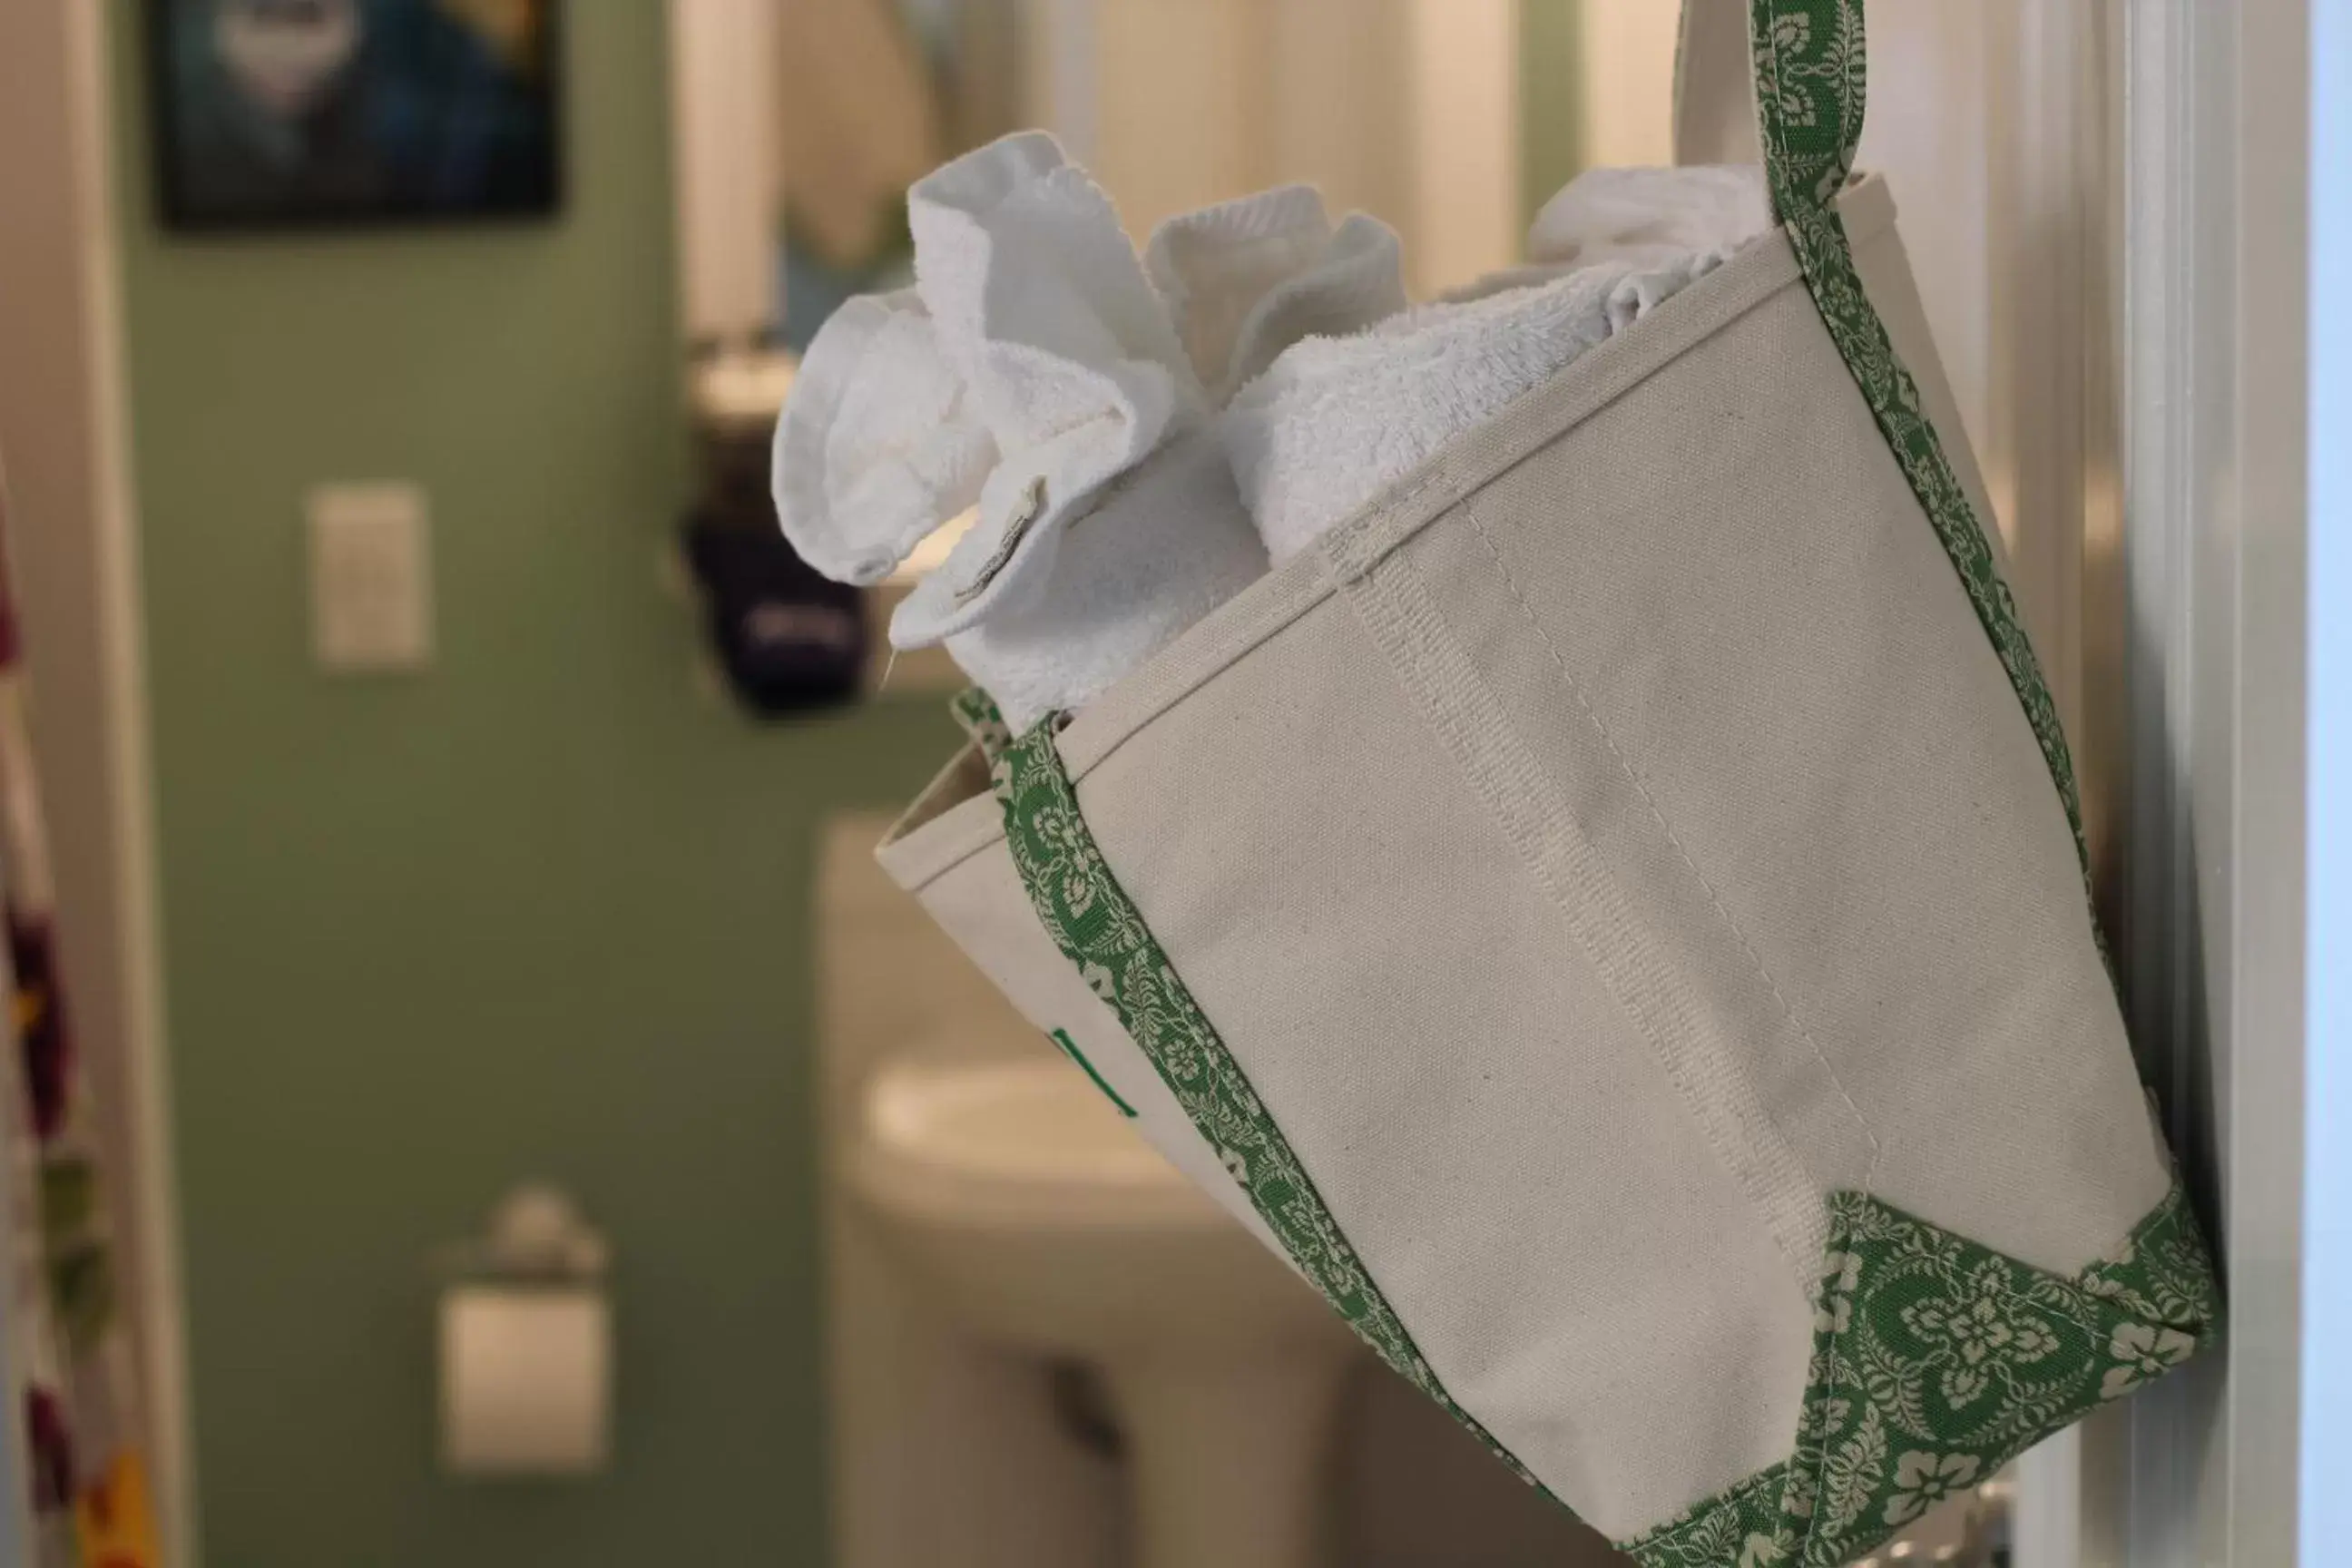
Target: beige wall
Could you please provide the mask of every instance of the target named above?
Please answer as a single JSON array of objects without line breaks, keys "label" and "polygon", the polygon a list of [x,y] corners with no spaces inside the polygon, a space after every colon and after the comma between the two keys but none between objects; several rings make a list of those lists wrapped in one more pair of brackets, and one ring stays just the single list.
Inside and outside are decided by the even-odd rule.
[{"label": "beige wall", "polygon": [[1672,80],[1680,7],[1667,0],[1581,0],[1585,153],[1588,163],[1602,166],[1663,165],[1672,160]]}]

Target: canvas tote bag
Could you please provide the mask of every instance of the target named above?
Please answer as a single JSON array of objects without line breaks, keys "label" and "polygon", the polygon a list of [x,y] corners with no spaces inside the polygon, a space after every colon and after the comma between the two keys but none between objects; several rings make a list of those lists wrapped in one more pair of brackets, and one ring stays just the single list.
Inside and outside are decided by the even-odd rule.
[{"label": "canvas tote bag", "polygon": [[1748,61],[1778,229],[1456,444],[1073,717],[1006,736],[979,695],[964,705],[975,738],[896,826],[878,856],[1034,1025],[1101,1076],[1157,1145],[1317,1287],[1383,1359],[1535,1483],[1654,1568],[1844,1563],[2042,1436],[2183,1362],[2217,1327],[2213,1276],[2138,1082],[2087,901],[2073,774],[2051,700],[2000,576],[1982,490],[1924,323],[1884,182],[1851,176],[1865,79],[1861,0],[1699,0],[1685,48],[1695,94],[1713,60]]}]

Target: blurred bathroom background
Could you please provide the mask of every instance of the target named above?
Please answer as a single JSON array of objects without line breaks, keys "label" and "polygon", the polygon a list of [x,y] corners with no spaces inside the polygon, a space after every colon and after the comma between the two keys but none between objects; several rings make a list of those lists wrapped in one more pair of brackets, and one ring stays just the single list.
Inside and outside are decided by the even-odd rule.
[{"label": "blurred bathroom background", "polygon": [[[1093,1181],[1152,1184],[1109,1110],[1038,1096],[988,1126],[973,1064],[1030,1063],[1079,1082],[872,868],[867,848],[954,748],[942,665],[878,652],[892,587],[860,604],[794,577],[764,548],[763,439],[796,350],[840,300],[904,276],[906,184],[938,162],[1020,125],[1050,127],[1108,189],[1139,241],[1161,216],[1289,179],[1392,223],[1423,297],[1514,261],[1533,209],[1583,165],[1666,162],[1675,6],[1649,0],[9,0],[0,33],[0,447],[57,894],[56,934],[112,1215],[110,1289],[130,1370],[107,1442],[139,1457],[161,1561],[226,1568],[762,1563],[871,1568],[1100,1568],[1138,1560],[1134,1417],[1095,1366],[968,1321],[856,1176],[892,1069],[898,1134],[947,1189]],[[1329,1413],[1299,1427],[1327,1563],[1355,1568],[1557,1568],[1609,1554],[1366,1357],[1351,1358]],[[535,1418],[589,1435],[522,1477],[498,1473],[499,1434],[452,1436],[444,1404],[481,1398],[450,1303],[483,1283],[598,1307],[575,1355],[525,1324],[555,1394]],[[388,87],[353,114],[354,163],[320,151],[353,73],[394,37],[464,78],[512,176],[445,188],[398,173],[409,100]],[[1929,299],[1965,316],[1984,276],[1914,228]],[[482,1240],[519,1186],[522,1218],[593,1229],[577,1251]],[[248,147],[198,91],[208,70],[266,121]],[[1986,374],[1963,329],[1945,353],[1971,411]]]}]

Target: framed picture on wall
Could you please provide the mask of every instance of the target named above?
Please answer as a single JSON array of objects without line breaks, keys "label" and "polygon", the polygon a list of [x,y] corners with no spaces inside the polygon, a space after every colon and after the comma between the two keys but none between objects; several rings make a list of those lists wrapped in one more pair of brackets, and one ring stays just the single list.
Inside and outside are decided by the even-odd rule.
[{"label": "framed picture on wall", "polygon": [[163,221],[174,229],[206,230],[493,220],[551,214],[561,200],[559,0],[144,0],[155,184]]}]

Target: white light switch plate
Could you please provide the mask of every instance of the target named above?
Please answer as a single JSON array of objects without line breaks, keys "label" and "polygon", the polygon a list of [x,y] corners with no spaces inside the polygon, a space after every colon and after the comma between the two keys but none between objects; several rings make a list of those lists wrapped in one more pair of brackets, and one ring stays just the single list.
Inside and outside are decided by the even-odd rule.
[{"label": "white light switch plate", "polygon": [[432,661],[433,634],[427,506],[422,488],[400,482],[321,484],[308,494],[305,509],[310,547],[311,636],[314,658],[321,668],[333,672],[388,672],[424,668]]}]

